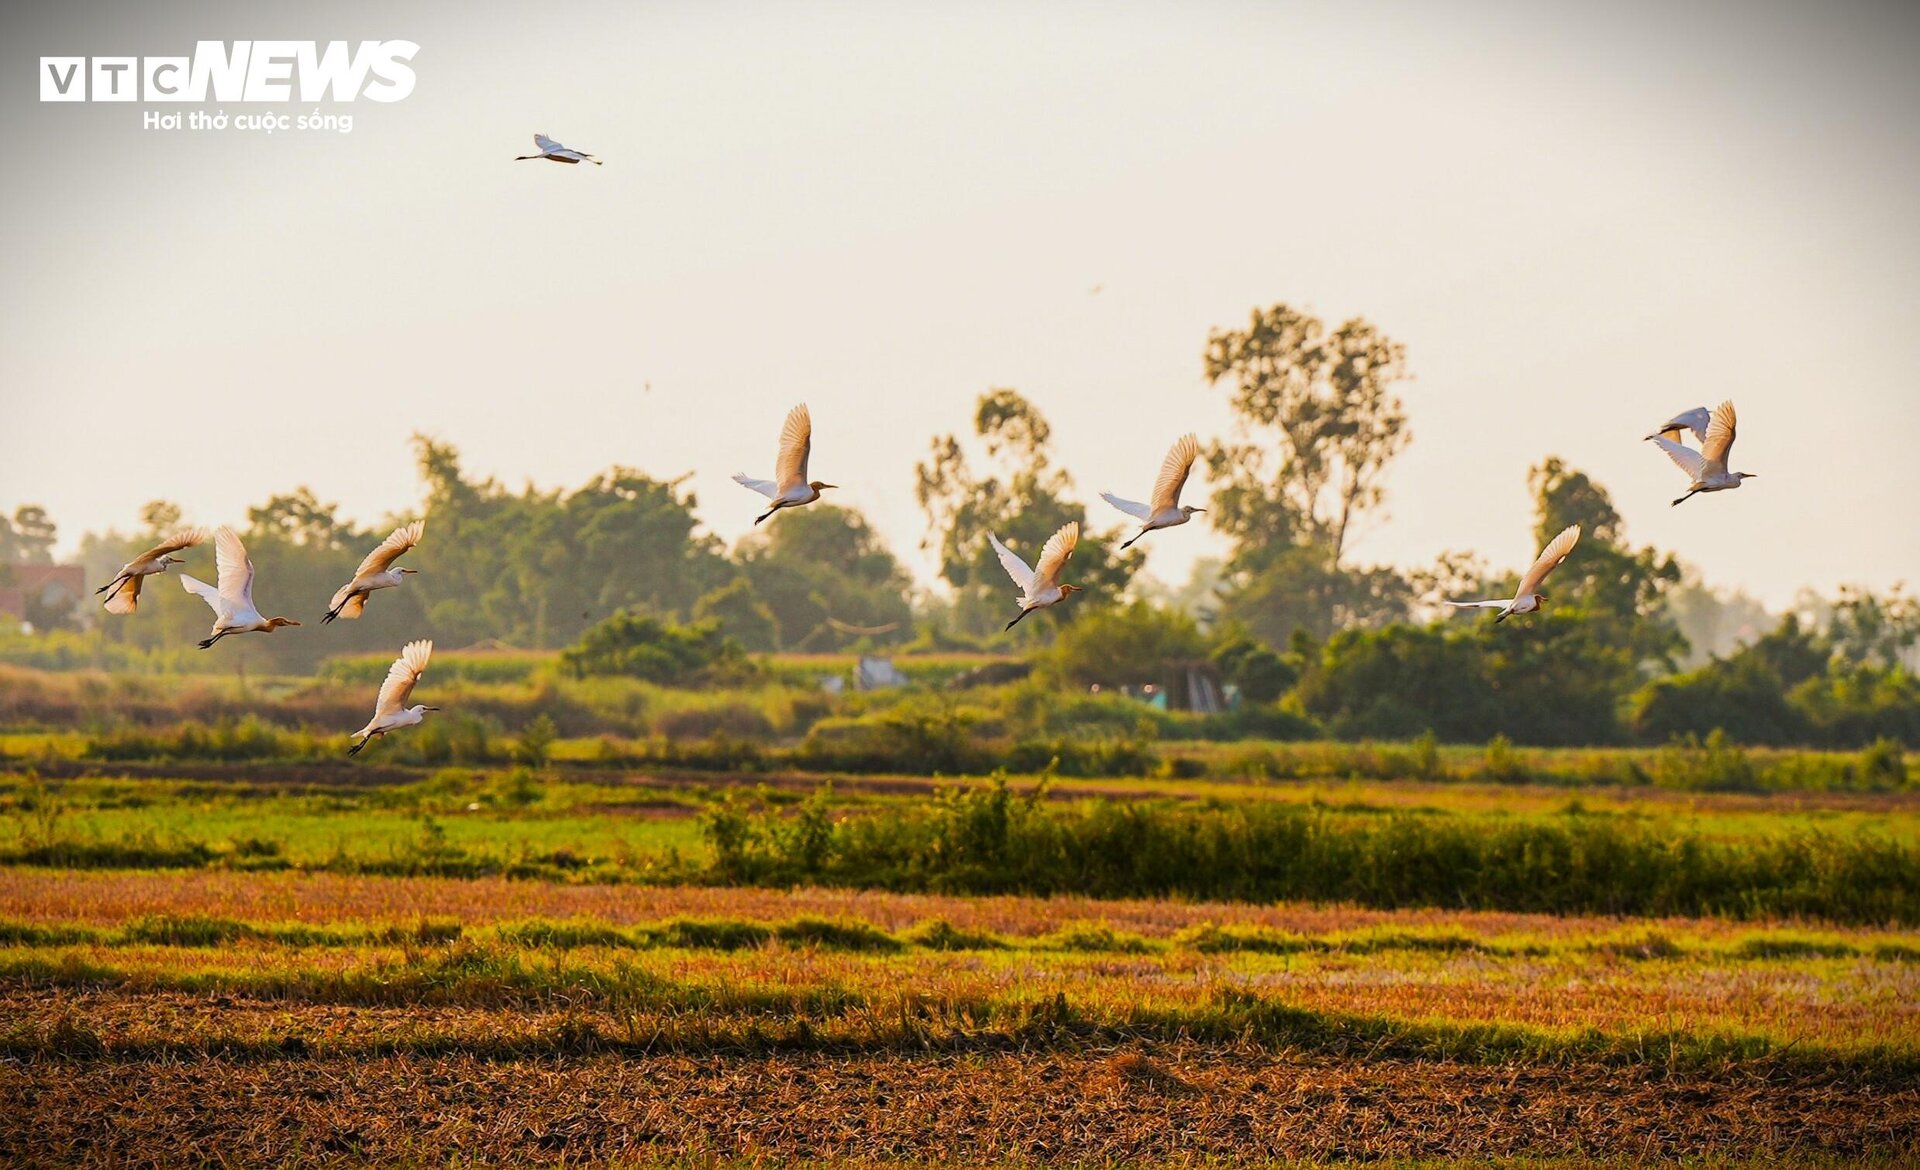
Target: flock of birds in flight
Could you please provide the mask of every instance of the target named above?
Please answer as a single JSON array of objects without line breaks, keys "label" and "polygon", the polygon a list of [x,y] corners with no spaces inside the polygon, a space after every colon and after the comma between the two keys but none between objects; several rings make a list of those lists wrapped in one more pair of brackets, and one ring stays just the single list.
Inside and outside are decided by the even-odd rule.
[{"label": "flock of birds in flight", "polygon": [[[1672,502],[1676,506],[1698,493],[1734,489],[1751,474],[1728,471],[1727,459],[1735,437],[1736,417],[1731,401],[1709,413],[1703,407],[1678,415],[1649,437],[1689,476],[1688,492]],[[253,598],[254,566],[238,534],[225,525],[214,532],[217,586],[182,572],[183,588],[206,602],[216,615],[209,637],[197,643],[202,650],[229,636],[302,624],[284,616],[263,617]],[[806,404],[797,405],[786,415],[771,481],[735,474],[735,481],[770,500],[770,507],[754,519],[757,526],[778,511],[812,504],[837,485],[809,479],[812,421]],[[1008,630],[1032,613],[1063,602],[1081,588],[1060,579],[1080,537],[1079,523],[1070,521],[1052,534],[1031,566],[990,531],[987,540],[1020,593],[1018,615],[1005,626]],[[1197,438],[1191,433],[1177,440],[1166,454],[1146,504],[1101,492],[1107,504],[1138,521],[1141,529],[1119,547],[1125,549],[1152,531],[1183,525],[1204,509],[1180,503],[1180,495],[1201,452]],[[374,592],[402,585],[415,570],[395,563],[422,540],[425,521],[417,520],[397,528],[360,563],[352,578],[334,593],[321,623],[358,618]],[[418,723],[438,707],[408,702],[431,657],[431,641],[408,642],[380,688],[373,718],[354,735],[353,755],[375,738]],[[145,578],[186,562],[175,554],[204,542],[209,534],[198,528],[180,531],[123,566],[110,583],[100,588],[107,613],[134,614]],[[1570,555],[1582,533],[1577,523],[1557,534],[1522,577],[1513,598],[1446,602],[1449,606],[1498,610],[1495,622],[1539,610],[1547,598],[1540,590],[1547,576]],[[1701,443],[1697,450],[1684,445],[1688,431]]]},{"label": "flock of birds in flight", "polygon": [[[1680,413],[1648,437],[1689,477],[1688,492],[1672,502],[1675,507],[1698,493],[1737,489],[1751,473],[1729,471],[1728,462],[1738,423],[1731,400],[1710,411],[1703,407]],[[252,632],[266,633],[302,623],[283,616],[263,617],[253,599],[254,567],[238,534],[224,525],[214,533],[218,585],[181,573],[182,587],[205,601],[216,615],[211,632],[198,646],[205,650],[227,636]],[[838,485],[808,479],[813,423],[805,403],[790,410],[782,427],[773,480],[734,475],[735,481],[771,501],[756,526],[781,510],[809,505]],[[1018,615],[1004,627],[1009,630],[1033,612],[1059,604],[1082,589],[1059,579],[1081,536],[1078,522],[1068,522],[1052,534],[1031,566],[990,531],[987,537],[1004,570],[1020,590]],[[1124,550],[1152,531],[1183,525],[1202,509],[1178,501],[1201,450],[1195,434],[1179,438],[1166,454],[1146,504],[1101,492],[1106,503],[1141,523],[1140,530],[1119,546]],[[358,618],[374,592],[400,586],[413,570],[394,563],[422,540],[425,522],[417,520],[397,528],[361,562],[352,579],[335,591],[321,623]],[[351,755],[376,738],[420,722],[439,707],[408,702],[432,655],[431,640],[407,642],[380,687],[373,718],[355,734]],[[126,564],[100,592],[109,614],[134,614],[145,578],[186,562],[175,554],[204,542],[209,534],[197,528],[180,531]],[[1547,576],[1569,556],[1582,534],[1577,523],[1556,534],[1522,577],[1513,598],[1446,602],[1449,606],[1497,610],[1496,621],[1539,610],[1548,597],[1539,591]],[[518,156],[515,161],[541,159],[570,165],[602,161],[540,133],[533,136],[540,153]],[[1699,449],[1687,447],[1683,439],[1691,431]]]}]

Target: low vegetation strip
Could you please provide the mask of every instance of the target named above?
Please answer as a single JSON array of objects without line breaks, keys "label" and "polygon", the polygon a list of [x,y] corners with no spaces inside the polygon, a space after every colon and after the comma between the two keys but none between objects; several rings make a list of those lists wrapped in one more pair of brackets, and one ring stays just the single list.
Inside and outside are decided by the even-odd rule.
[{"label": "low vegetation strip", "polygon": [[1869,833],[1831,835],[1807,830],[1734,840],[1715,839],[1674,820],[1646,821],[1572,815],[1551,822],[1407,815],[1351,817],[1333,811],[1250,802],[1198,808],[1143,802],[1087,801],[1063,808],[1047,806],[1035,793],[1017,797],[1003,783],[948,791],[936,802],[880,808],[861,817],[839,816],[825,791],[795,812],[729,801],[706,814],[707,835],[714,853],[705,878],[728,883],[841,885],[972,894],[1012,893],[1209,899],[1338,901],[1378,907],[1438,906],[1535,912],[1646,915],[1798,916],[1848,923],[1920,923],[1920,847]]},{"label": "low vegetation strip", "polygon": [[148,914],[111,927],[79,922],[0,920],[0,947],[218,947],[241,942],[297,948],[350,948],[433,945],[463,939],[530,950],[737,950],[775,945],[882,954],[914,950],[951,952],[1022,951],[1098,954],[1368,955],[1400,951],[1527,958],[1569,954],[1595,954],[1632,960],[1703,958],[1723,960],[1864,959],[1920,965],[1920,936],[1905,934],[1840,935],[1799,930],[1752,930],[1708,942],[1641,927],[1552,940],[1530,935],[1477,936],[1457,927],[1389,926],[1316,934],[1259,926],[1222,926],[1206,920],[1158,939],[1091,921],[1070,921],[1042,935],[1005,935],[932,917],[893,933],[860,919],[805,916],[770,922],[733,918],[676,918],[624,926],[596,918],[510,920],[472,929],[455,920],[422,918],[409,923],[356,923],[250,922],[204,914]]}]

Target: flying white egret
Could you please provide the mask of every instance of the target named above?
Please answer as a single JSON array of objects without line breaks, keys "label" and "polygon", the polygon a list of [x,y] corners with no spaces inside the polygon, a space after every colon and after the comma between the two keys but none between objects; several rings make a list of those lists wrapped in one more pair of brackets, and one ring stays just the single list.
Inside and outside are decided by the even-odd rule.
[{"label": "flying white egret", "polygon": [[206,541],[208,534],[204,529],[194,528],[179,531],[123,566],[110,584],[96,590],[96,594],[108,593],[103,606],[107,612],[118,615],[135,613],[145,576],[166,572],[172,565],[185,563],[184,559],[170,555]]},{"label": "flying white egret", "polygon": [[1675,507],[1699,492],[1713,492],[1739,488],[1743,479],[1757,477],[1752,473],[1728,471],[1727,460],[1736,436],[1737,417],[1731,400],[1716,406],[1697,452],[1657,434],[1650,437],[1690,479],[1689,492],[1671,502]]},{"label": "flying white egret", "polygon": [[522,161],[540,159],[573,165],[583,161],[588,161],[598,165],[603,165],[601,161],[592,155],[566,147],[542,133],[536,133],[533,138],[540,153],[516,157],[515,161]]},{"label": "flying white egret", "polygon": [[418,573],[417,569],[393,567],[393,562],[416,545],[423,534],[424,521],[416,520],[395,530],[360,563],[352,580],[334,594],[322,622],[327,624],[341,617],[355,619],[359,617],[370,594],[375,590],[402,585],[406,574]]},{"label": "flying white egret", "polygon": [[1709,411],[1704,407],[1697,407],[1675,416],[1647,438],[1652,439],[1664,436],[1671,436],[1678,441],[1686,431],[1692,431],[1697,441],[1704,444],[1711,419]]},{"label": "flying white egret", "polygon": [[1056,531],[1044,545],[1036,567],[1031,567],[990,532],[989,540],[1004,569],[1023,593],[1018,602],[1022,612],[1004,628],[1010,630],[1030,613],[1062,602],[1073,593],[1083,591],[1079,586],[1059,583],[1059,577],[1079,538],[1078,522],[1069,522]]},{"label": "flying white egret", "polygon": [[1514,597],[1510,600],[1446,601],[1447,605],[1463,608],[1487,608],[1499,610],[1495,625],[1516,613],[1529,613],[1538,610],[1548,597],[1538,590],[1549,573],[1565,560],[1581,537],[1581,528],[1577,524],[1565,528],[1549,543],[1523,577]]},{"label": "flying white egret", "polygon": [[400,656],[393,662],[379,692],[374,715],[364,727],[353,734],[359,739],[347,753],[353,756],[375,738],[401,728],[421,724],[427,711],[440,711],[440,707],[421,704],[407,705],[412,692],[428,665],[434,644],[427,640],[418,640],[406,644]]},{"label": "flying white egret", "polygon": [[1188,434],[1176,441],[1166,454],[1153,489],[1150,503],[1144,504],[1120,498],[1109,492],[1100,493],[1103,499],[1117,509],[1143,522],[1142,530],[1119,547],[1123,551],[1150,531],[1185,524],[1194,513],[1203,513],[1206,509],[1179,504],[1179,495],[1199,454],[1199,445],[1194,434]]},{"label": "flying white egret", "polygon": [[216,557],[219,584],[217,588],[185,573],[181,575],[183,589],[200,597],[212,608],[216,616],[210,637],[198,643],[199,648],[206,649],[226,635],[250,632],[270,633],[284,626],[299,626],[301,622],[283,617],[263,618],[255,605],[252,595],[254,567],[240,539],[231,528],[222,526],[215,533]]},{"label": "flying white egret", "polygon": [[823,490],[835,488],[834,484],[807,480],[811,443],[811,420],[807,406],[803,403],[794,407],[787,415],[782,430],[776,462],[775,481],[751,479],[742,473],[733,477],[736,482],[772,500],[772,506],[755,520],[756,525],[780,509],[802,506],[818,500]]}]

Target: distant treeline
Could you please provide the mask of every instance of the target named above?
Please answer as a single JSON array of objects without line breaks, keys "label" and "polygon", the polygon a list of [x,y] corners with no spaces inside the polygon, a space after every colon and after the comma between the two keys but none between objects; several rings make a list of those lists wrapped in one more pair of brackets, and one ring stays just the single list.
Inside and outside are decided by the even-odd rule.
[{"label": "distant treeline", "polygon": [[[1233,421],[1228,435],[1206,446],[1208,520],[1232,548],[1177,594],[1141,575],[1147,547],[1191,536],[1176,529],[1122,553],[1120,513],[1089,510],[1054,456],[1049,421],[1023,394],[999,387],[979,397],[969,434],[935,437],[914,483],[945,590],[922,592],[859,511],[822,504],[782,513],[729,549],[700,525],[700,502],[680,485],[616,467],[572,491],[520,490],[465,474],[451,445],[417,439],[427,536],[407,561],[421,573],[373,600],[362,619],[233,640],[204,653],[191,648],[209,624],[205,606],[168,581],[148,589],[133,620],[35,611],[38,637],[0,631],[0,661],[41,668],[305,675],[338,654],[391,655],[406,639],[432,637],[442,651],[475,646],[563,652],[560,670],[535,677],[617,675],[707,691],[756,686],[770,651],[992,652],[1022,656],[1056,691],[1161,686],[1205,665],[1245,701],[1235,726],[1269,735],[1483,742],[1497,735],[1528,744],[1658,743],[1720,729],[1738,742],[1858,748],[1885,738],[1920,745],[1920,690],[1909,665],[1920,635],[1920,606],[1907,594],[1850,590],[1781,622],[1687,580],[1673,555],[1631,544],[1611,496],[1587,475],[1550,456],[1529,472],[1538,542],[1574,523],[1584,532],[1575,554],[1554,574],[1548,610],[1493,626],[1476,613],[1440,615],[1440,598],[1505,595],[1516,582],[1460,554],[1414,572],[1349,563],[1347,532],[1384,501],[1383,472],[1412,437],[1395,385],[1408,374],[1403,349],[1363,318],[1332,325],[1284,304],[1255,310],[1244,328],[1214,330],[1204,348],[1206,378],[1229,396]],[[265,609],[311,619],[391,524],[357,527],[303,488],[249,511],[244,527]],[[1067,575],[1088,591],[1009,633],[1001,631],[1013,591],[985,538],[990,531],[1027,552],[1068,519],[1087,528]],[[82,559],[95,582],[181,520],[179,508],[157,500],[142,511],[140,532],[86,536]],[[0,559],[46,560],[56,533],[44,510],[25,505],[0,524]],[[212,574],[203,548],[188,553],[190,572]],[[1742,507],[1748,501],[1712,499],[1694,507]]]}]

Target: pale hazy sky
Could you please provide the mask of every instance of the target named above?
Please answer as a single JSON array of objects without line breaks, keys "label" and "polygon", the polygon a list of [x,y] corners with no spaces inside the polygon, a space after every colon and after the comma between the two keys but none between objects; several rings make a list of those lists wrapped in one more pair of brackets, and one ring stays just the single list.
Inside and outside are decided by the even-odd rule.
[{"label": "pale hazy sky", "polygon": [[[1532,557],[1526,467],[1556,453],[1609,487],[1635,541],[1656,543],[1778,606],[1800,586],[1920,581],[1920,216],[1920,19],[1913,5],[1430,3],[1380,4],[328,4],[58,5],[0,14],[0,125],[9,144],[0,232],[0,506],[46,504],[70,545],[85,528],[132,527],[142,501],[171,497],[199,522],[243,521],[245,506],[302,484],[366,522],[420,501],[407,436],[422,430],[458,444],[470,472],[569,486],[614,463],[693,480],[706,524],[729,540],[750,528],[758,501],[727,478],[768,469],[781,413],[805,399],[816,418],[815,462],[923,571],[910,470],[933,434],[965,427],[978,392],[1012,385],[1041,405],[1083,494],[1144,491],[1172,437],[1226,427],[1225,395],[1201,379],[1204,335],[1276,300],[1371,320],[1408,346],[1413,443],[1389,474],[1389,515],[1354,546],[1356,560],[1416,565],[1465,547],[1506,568]],[[414,39],[418,90],[401,104],[354,103],[354,132],[262,136],[143,132],[135,105],[38,104],[35,72],[40,54],[187,54],[196,39]],[[1761,475],[1740,491],[1669,508],[1683,481],[1642,435],[1674,411],[1733,396],[1743,424],[1734,464]],[[1150,571],[1176,582],[1216,538],[1188,528],[1150,539]],[[606,158],[603,168],[513,162],[536,129]]]}]

